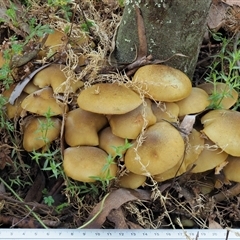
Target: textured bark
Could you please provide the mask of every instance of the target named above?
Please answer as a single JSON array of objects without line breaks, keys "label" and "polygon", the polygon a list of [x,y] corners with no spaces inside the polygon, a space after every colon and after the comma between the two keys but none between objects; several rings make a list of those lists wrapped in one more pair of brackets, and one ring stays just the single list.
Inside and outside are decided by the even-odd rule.
[{"label": "textured bark", "polygon": [[163,60],[169,58],[175,54],[180,53],[188,56],[187,58],[178,56],[175,57],[166,62],[167,65],[174,67],[183,71],[192,79],[198,56],[200,46],[204,33],[206,30],[206,21],[211,1],[212,0],[130,0],[126,0],[126,2],[123,17],[116,36],[116,44],[114,52],[112,54],[116,61],[122,63],[133,61],[136,55],[136,47],[138,46],[138,42],[136,20],[135,5],[141,8],[144,21],[148,46],[148,54],[152,54],[154,58]]}]

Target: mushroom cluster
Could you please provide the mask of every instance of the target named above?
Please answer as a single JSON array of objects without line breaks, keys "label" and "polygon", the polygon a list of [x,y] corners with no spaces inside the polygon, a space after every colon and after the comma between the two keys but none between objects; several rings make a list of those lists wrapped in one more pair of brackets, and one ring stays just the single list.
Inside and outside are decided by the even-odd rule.
[{"label": "mushroom cluster", "polygon": [[[52,141],[58,137],[63,123],[65,147],[63,155],[63,167],[66,175],[75,180],[85,182],[94,182],[97,178],[103,178],[107,175],[103,170],[107,162],[107,157],[116,155],[115,149],[124,145],[127,139],[133,145],[128,149],[123,149],[121,153],[126,169],[125,175],[119,176],[118,181],[119,186],[129,188],[136,188],[145,183],[147,177],[151,176],[157,181],[161,182],[178,176],[188,171],[194,173],[204,172],[212,169],[226,161],[230,161],[224,171],[227,175],[240,156],[240,113],[229,109],[236,101],[238,96],[235,92],[222,99],[224,108],[220,110],[209,110],[201,119],[201,125],[192,129],[190,134],[185,133],[179,124],[186,115],[202,113],[210,105],[209,96],[212,92],[212,87],[206,84],[199,87],[192,87],[190,79],[181,71],[165,65],[149,65],[139,68],[133,76],[130,86],[121,82],[107,83],[98,83],[82,89],[83,83],[74,81],[69,89],[76,95],[75,106],[68,106],[56,99],[55,95],[64,93],[66,86],[66,78],[61,69],[61,65],[53,64],[37,73],[32,82],[28,84],[24,91],[16,102],[15,106],[7,106],[7,113],[10,119],[27,111],[35,115],[23,126],[23,146],[26,151],[32,151],[44,147],[44,143],[39,136],[38,126],[39,120],[44,121],[44,114],[50,110],[51,115],[54,125],[47,138]],[[114,163],[109,166],[108,173],[113,177],[117,176],[118,172],[117,158]],[[222,84],[216,89],[220,90],[226,87]],[[5,93],[7,97],[13,89]],[[61,118],[64,114],[64,120],[61,124]]]}]

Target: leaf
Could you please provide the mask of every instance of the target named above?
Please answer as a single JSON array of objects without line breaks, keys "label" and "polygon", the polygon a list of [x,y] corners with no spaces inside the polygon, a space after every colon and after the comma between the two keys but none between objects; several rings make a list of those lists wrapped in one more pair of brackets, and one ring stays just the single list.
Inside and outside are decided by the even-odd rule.
[{"label": "leaf", "polygon": [[208,25],[208,26],[210,29],[214,29],[216,31],[221,28],[223,21],[226,10],[228,6],[224,3],[219,1],[214,1],[210,8],[209,12],[208,21],[207,19]]},{"label": "leaf", "polygon": [[13,105],[15,101],[20,95],[25,87],[38,72],[47,67],[52,64],[50,63],[45,65],[44,65],[41,67],[37,69],[30,74],[22,80],[22,81],[18,83],[10,96],[9,101],[9,103]]},{"label": "leaf", "polygon": [[42,190],[44,189],[45,185],[45,179],[44,175],[42,171],[39,171],[36,177],[34,182],[31,187],[28,191],[26,196],[24,200],[26,202],[39,202],[42,198]]},{"label": "leaf", "polygon": [[115,224],[115,229],[128,229],[128,226],[125,220],[125,217],[121,207],[117,209],[112,209],[108,216],[107,215],[107,219]]},{"label": "leaf", "polygon": [[211,216],[208,220],[209,225],[209,229],[223,229],[221,225],[212,219],[211,220]]},{"label": "leaf", "polygon": [[182,121],[180,125],[180,129],[187,135],[189,135],[193,128],[193,126],[196,120],[196,116],[198,115],[186,115]]},{"label": "leaf", "polygon": [[88,218],[84,224],[83,223],[83,228],[92,229],[99,229],[105,221],[111,210],[120,208],[124,203],[131,201],[135,201],[140,199],[149,200],[151,199],[151,192],[144,190],[137,189],[135,190],[120,188],[121,189],[114,190],[108,195],[106,199],[104,199],[99,203],[98,203],[90,214]]}]

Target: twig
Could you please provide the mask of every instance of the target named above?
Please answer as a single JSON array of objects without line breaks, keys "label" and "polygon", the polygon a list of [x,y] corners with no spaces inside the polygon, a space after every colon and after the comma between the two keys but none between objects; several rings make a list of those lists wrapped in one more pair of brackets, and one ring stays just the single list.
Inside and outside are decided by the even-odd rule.
[{"label": "twig", "polygon": [[[39,217],[35,212],[32,212],[32,210],[29,206],[25,204],[24,206],[26,207],[26,208],[34,217],[42,226],[43,227],[46,229],[48,229],[48,228]],[[0,176],[0,181],[7,187],[18,200],[23,203],[24,202],[23,199],[10,187]]]},{"label": "twig", "polygon": [[231,198],[238,195],[239,193],[240,195],[240,183],[236,183],[236,185],[235,185],[231,188],[225,191],[222,191],[212,197],[214,198],[216,202],[220,202],[225,200],[229,198]]},{"label": "twig", "polygon": [[27,206],[32,207],[36,210],[34,211],[38,211],[39,213],[43,213],[47,214],[52,211],[54,210],[51,207],[41,204],[34,202],[35,203],[29,202],[27,202],[27,203],[19,201],[7,196],[4,194],[0,193],[0,200],[2,199],[7,200],[7,202],[15,203],[19,205],[29,205]]}]

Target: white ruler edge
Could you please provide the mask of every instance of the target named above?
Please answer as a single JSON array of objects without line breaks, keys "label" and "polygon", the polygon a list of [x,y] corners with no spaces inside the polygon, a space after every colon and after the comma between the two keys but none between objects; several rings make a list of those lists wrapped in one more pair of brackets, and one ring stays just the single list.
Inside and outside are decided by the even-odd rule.
[{"label": "white ruler edge", "polygon": [[124,239],[124,240],[131,239],[143,239],[147,240],[154,239],[164,239],[179,240],[183,239],[192,240],[212,239],[219,240],[227,240],[240,239],[240,229],[228,229],[230,230],[222,229],[188,229],[184,230],[178,229],[159,229],[155,230],[145,229],[121,229],[123,230],[115,229],[50,229],[8,229],[0,228],[0,240],[6,240],[10,239],[14,240],[23,239],[36,239],[41,240],[62,239],[66,240],[79,239],[93,240],[98,239],[110,240],[117,239],[119,240]]}]

